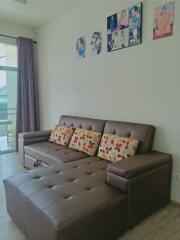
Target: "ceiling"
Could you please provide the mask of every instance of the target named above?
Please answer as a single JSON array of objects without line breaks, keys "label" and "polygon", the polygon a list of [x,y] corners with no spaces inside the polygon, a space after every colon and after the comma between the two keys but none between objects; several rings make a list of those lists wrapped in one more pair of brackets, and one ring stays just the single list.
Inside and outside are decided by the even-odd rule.
[{"label": "ceiling", "polygon": [[2,19],[16,23],[22,24],[26,26],[36,28],[42,25],[54,17],[61,14],[67,10],[73,7],[83,0],[28,0],[27,4],[22,4],[13,0],[0,0],[0,19]]}]

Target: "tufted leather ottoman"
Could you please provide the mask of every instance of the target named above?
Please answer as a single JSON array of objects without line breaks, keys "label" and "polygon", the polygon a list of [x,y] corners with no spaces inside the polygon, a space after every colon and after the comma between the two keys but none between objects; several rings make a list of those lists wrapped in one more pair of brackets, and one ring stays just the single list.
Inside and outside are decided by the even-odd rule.
[{"label": "tufted leather ottoman", "polygon": [[12,177],[4,180],[6,195],[7,208],[8,212],[15,222],[24,232],[30,240],[82,240],[98,240],[115,239],[126,230],[127,195],[111,187],[106,184],[106,170],[108,162],[95,157],[88,157],[83,159],[53,167],[35,169]]}]

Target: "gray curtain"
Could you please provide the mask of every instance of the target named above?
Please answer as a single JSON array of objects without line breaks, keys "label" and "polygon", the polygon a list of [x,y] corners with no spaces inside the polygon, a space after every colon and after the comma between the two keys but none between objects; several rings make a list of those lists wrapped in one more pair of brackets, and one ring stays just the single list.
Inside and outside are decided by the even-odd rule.
[{"label": "gray curtain", "polygon": [[18,78],[17,101],[17,139],[18,137],[18,133],[22,132],[39,130],[40,128],[39,112],[38,95],[37,69],[36,54],[36,45],[32,39],[23,38],[22,36],[17,39],[18,57],[18,73],[17,80]]}]

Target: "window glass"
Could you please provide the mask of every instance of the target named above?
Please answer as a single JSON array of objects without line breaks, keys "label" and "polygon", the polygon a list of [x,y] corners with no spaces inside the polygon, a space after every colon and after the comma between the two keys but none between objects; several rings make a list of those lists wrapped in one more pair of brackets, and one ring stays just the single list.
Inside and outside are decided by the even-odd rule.
[{"label": "window glass", "polygon": [[15,45],[9,45],[5,43],[0,43],[0,154],[6,152],[13,151],[15,150],[16,142],[16,112],[17,92],[17,46]]},{"label": "window glass", "polygon": [[17,46],[4,44],[5,43],[0,43],[0,66],[15,67],[17,67]]}]

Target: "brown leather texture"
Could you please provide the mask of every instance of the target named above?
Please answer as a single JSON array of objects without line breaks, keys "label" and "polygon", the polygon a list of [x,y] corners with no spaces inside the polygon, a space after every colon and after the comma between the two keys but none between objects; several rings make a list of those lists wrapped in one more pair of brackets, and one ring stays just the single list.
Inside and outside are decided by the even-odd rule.
[{"label": "brown leather texture", "polygon": [[88,157],[88,155],[82,152],[77,151],[64,146],[49,142],[41,142],[39,143],[38,143],[30,145],[24,147],[25,157],[29,155],[30,156],[48,165],[55,165],[63,163],[65,163],[78,160],[84,158]]},{"label": "brown leather texture", "polygon": [[27,167],[25,163],[25,161],[24,146],[26,146],[35,143],[43,142],[48,140],[50,136],[51,131],[49,130],[40,130],[42,131],[30,132],[20,133],[18,136],[18,150],[20,159],[20,163],[24,166],[22,167]]},{"label": "brown leather texture", "polygon": [[85,239],[89,240],[96,239],[115,239],[126,230],[127,202],[127,194],[121,192],[111,187],[106,184],[106,170],[108,162],[95,157],[91,157],[61,165],[35,169],[23,174],[19,174],[4,181],[6,193],[7,210],[15,222],[22,228],[26,235],[31,240],[37,240],[41,239],[46,240],[76,240]]},{"label": "brown leather texture", "polygon": [[139,144],[138,146],[137,153],[143,153],[148,152],[152,150],[152,146],[155,132],[155,127],[151,125],[136,123],[125,122],[117,121],[106,121],[104,131],[104,133],[113,134],[115,134],[122,137],[133,138],[139,140]]},{"label": "brown leather texture", "polygon": [[88,118],[69,116],[64,115],[60,118],[59,123],[64,125],[86,129],[103,133],[115,134],[124,137],[132,137],[140,141],[136,156],[114,163],[95,157],[89,157],[84,153],[73,150],[63,146],[48,142],[50,131],[44,131],[20,134],[19,139],[19,147],[21,162],[25,167],[30,169],[34,167],[38,159],[38,168],[15,176],[8,179],[4,180],[6,195],[7,210],[9,214],[30,240],[97,240],[114,240],[147,216],[161,207],[168,203],[170,196],[172,161],[171,155],[162,153],[152,152],[152,147],[155,130],[154,126],[143,124],[100,120]]},{"label": "brown leather texture", "polygon": [[109,185],[118,189],[124,192],[128,192],[128,187],[129,179],[124,178],[117,175],[113,173],[107,171],[107,184],[109,184]]},{"label": "brown leather texture", "polygon": [[102,133],[104,129],[105,121],[105,120],[94,119],[90,118],[80,117],[66,115],[62,115],[59,121],[59,124],[65,125],[76,128],[81,128],[98,132]]},{"label": "brown leather texture", "polygon": [[171,181],[172,167],[172,163],[167,163],[145,173],[135,177],[129,181],[128,192],[128,206],[127,227],[130,229],[136,225],[145,218],[154,212],[168,204],[170,200]]},{"label": "brown leather texture", "polygon": [[25,165],[27,169],[32,169],[36,167],[36,164],[39,168],[39,166],[48,167],[48,164],[45,163],[41,161],[41,162],[37,160],[37,159],[32,157],[29,155],[25,155]]},{"label": "brown leather texture", "polygon": [[128,158],[117,162],[116,163],[112,163],[108,165],[108,169],[107,171],[112,173],[121,177],[128,178],[126,179],[131,178],[157,167],[172,161],[172,156],[169,154],[168,154],[157,152],[154,151],[149,153],[137,155]]},{"label": "brown leather texture", "polygon": [[[135,123],[124,122],[116,121],[108,121],[96,119],[80,117],[64,115],[62,115],[59,121],[59,124],[65,125],[77,128],[82,128],[98,132],[105,133],[115,134],[124,137],[131,137],[139,140],[140,142],[136,153],[143,153],[151,151],[155,131],[155,127],[150,125]],[[67,162],[79,159],[86,156],[76,153],[74,158],[71,153],[66,150],[60,150],[60,146],[50,146],[47,141],[49,140],[50,130],[45,131],[40,131],[28,133],[21,133],[19,136],[19,145],[20,161],[24,167],[28,168],[32,165],[27,163],[28,159],[28,155],[41,161],[45,164],[55,164],[63,162]],[[32,145],[28,147],[24,147],[28,145]]]},{"label": "brown leather texture", "polygon": [[45,137],[46,139],[49,138],[51,131],[52,130],[42,130],[38,131],[30,132],[19,133],[19,138],[27,139],[31,139],[39,137],[42,138],[40,137]]},{"label": "brown leather texture", "polygon": [[150,214],[162,207],[169,202],[170,198],[171,181],[172,167],[172,158],[170,154],[166,154],[155,152],[151,152],[153,153],[141,154],[134,157],[111,164],[108,165],[107,174],[107,183],[111,186],[124,192],[128,194],[128,213],[127,222],[128,228],[131,228],[142,220]]},{"label": "brown leather texture", "polygon": [[[43,163],[48,165],[55,164],[72,161],[76,160],[81,159],[87,156],[86,154],[80,152],[76,152],[73,150],[62,148],[58,145],[53,145],[49,144],[48,140],[51,132],[50,130],[41,130],[43,131],[32,132],[20,133],[19,136],[18,143],[19,148],[20,160],[21,164],[26,168],[30,169],[33,165],[31,160],[28,164],[28,159],[32,160],[31,157],[35,158]],[[82,128],[102,133],[104,129],[105,120],[94,119],[90,118],[79,117],[63,115],[59,120],[59,124],[70,126],[76,128]]]}]

